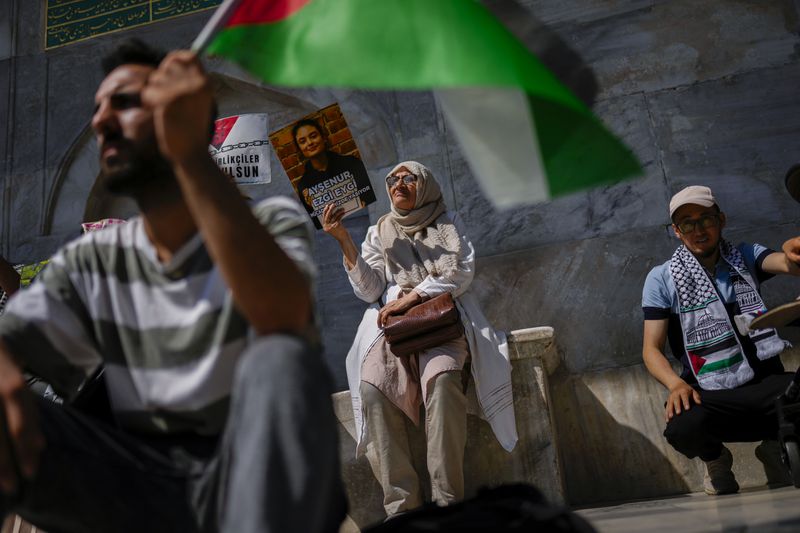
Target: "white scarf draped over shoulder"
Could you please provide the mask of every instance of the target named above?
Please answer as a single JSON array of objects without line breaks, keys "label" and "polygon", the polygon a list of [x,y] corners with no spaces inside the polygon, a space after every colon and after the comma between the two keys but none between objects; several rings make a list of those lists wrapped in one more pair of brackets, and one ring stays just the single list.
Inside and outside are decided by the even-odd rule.
[{"label": "white scarf draped over shoulder", "polygon": [[[461,243],[458,233],[451,219],[447,214],[440,188],[431,171],[425,166],[412,160],[396,165],[386,177],[394,175],[399,169],[404,168],[417,177],[416,186],[416,201],[413,209],[409,210],[398,209],[391,203],[391,211],[379,219],[377,223],[378,234],[382,244],[386,264],[396,283],[405,291],[409,291],[421,283],[428,275],[448,277],[457,270]],[[387,184],[387,194],[392,198]]]}]

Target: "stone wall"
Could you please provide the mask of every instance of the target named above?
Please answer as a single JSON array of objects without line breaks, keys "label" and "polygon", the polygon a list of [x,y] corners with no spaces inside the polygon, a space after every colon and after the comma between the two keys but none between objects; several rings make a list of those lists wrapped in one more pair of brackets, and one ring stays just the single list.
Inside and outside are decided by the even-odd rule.
[{"label": "stone wall", "polygon": [[[640,293],[647,270],[668,258],[677,241],[664,230],[668,197],[688,183],[710,184],[729,217],[728,238],[755,240],[774,247],[796,232],[800,207],[788,197],[782,183],[783,172],[800,158],[800,101],[796,96],[800,74],[797,0],[754,2],[750,0],[526,0],[521,2],[551,26],[593,66],[601,88],[595,112],[636,152],[646,172],[642,178],[557,199],[545,204],[496,213],[480,192],[430,92],[384,92],[329,90],[287,90],[263,86],[221,61],[208,62],[217,80],[221,115],[252,111],[268,112],[274,129],[333,102],[339,102],[378,192],[386,171],[397,161],[415,158],[430,166],[441,181],[447,204],[462,216],[479,255],[475,289],[495,325],[506,330],[533,325],[554,325],[562,348],[564,376],[573,379],[640,365],[641,328]],[[0,3],[0,217],[0,252],[14,262],[41,260],[78,231],[88,203],[108,205],[112,213],[131,209],[92,193],[98,166],[88,128],[94,91],[101,77],[95,61],[126,35],[136,35],[164,47],[187,46],[210,14],[196,14],[43,52],[43,3],[13,0]],[[352,297],[334,241],[319,234],[315,256],[321,271],[316,294],[330,366],[340,388],[345,388],[344,357],[365,304]],[[566,470],[567,492],[578,502],[604,496],[582,493],[582,484],[614,470]],[[252,197],[291,193],[291,187],[273,153],[273,184],[249,188]],[[800,283],[773,280],[765,287],[767,304],[781,303],[800,292]],[[369,212],[348,221],[357,242],[388,205],[383,195]],[[581,395],[564,393],[564,413],[581,413]],[[641,385],[632,396],[663,394],[658,386]],[[657,427],[638,432],[655,442]],[[578,444],[573,457],[584,457]],[[592,453],[603,456],[602,446]]]}]

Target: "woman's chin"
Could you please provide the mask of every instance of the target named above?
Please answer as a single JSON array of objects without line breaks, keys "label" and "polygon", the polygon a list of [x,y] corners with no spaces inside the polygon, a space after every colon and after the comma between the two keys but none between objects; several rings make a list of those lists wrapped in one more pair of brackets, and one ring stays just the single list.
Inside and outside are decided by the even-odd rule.
[{"label": "woman's chin", "polygon": [[303,152],[303,156],[307,159],[313,159],[313,158],[321,156],[325,151],[324,149],[316,149],[312,150],[307,150]]}]

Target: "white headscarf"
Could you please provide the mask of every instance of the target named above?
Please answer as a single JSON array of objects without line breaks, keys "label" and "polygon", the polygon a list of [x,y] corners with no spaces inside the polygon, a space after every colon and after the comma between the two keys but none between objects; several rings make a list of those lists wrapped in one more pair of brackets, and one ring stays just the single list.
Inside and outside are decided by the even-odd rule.
[{"label": "white headscarf", "polygon": [[383,255],[396,283],[407,291],[419,285],[428,275],[447,277],[456,272],[461,245],[461,240],[450,217],[446,213],[446,209],[439,186],[430,170],[425,166],[413,160],[397,164],[386,177],[393,176],[399,169],[404,168],[416,176],[416,201],[413,209],[407,210],[399,209],[392,203],[390,212],[379,219],[377,224],[378,232],[383,248]]}]

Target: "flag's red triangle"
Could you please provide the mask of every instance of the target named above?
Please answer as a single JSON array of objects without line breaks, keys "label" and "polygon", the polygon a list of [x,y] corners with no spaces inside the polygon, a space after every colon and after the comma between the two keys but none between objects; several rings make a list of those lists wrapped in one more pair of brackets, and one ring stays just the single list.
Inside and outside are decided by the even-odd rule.
[{"label": "flag's red triangle", "polygon": [[272,23],[283,19],[295,13],[305,6],[311,0],[243,0],[236,9],[226,25],[227,27],[246,24],[251,24]]},{"label": "flag's red triangle", "polygon": [[693,354],[693,353],[689,352],[690,360],[694,370],[695,374],[697,374],[706,362],[704,358]]}]

